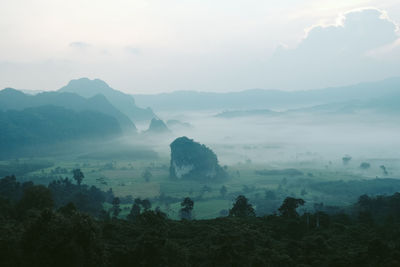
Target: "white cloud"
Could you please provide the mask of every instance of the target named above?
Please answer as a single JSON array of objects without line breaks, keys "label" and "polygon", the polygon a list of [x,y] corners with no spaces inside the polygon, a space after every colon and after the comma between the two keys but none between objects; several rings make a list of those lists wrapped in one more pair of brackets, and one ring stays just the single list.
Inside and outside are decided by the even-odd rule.
[{"label": "white cloud", "polygon": [[304,38],[296,48],[292,49],[279,48],[269,62],[267,72],[274,74],[266,81],[269,85],[291,89],[305,89],[348,84],[369,80],[382,79],[394,75],[400,75],[400,68],[393,67],[397,64],[386,62],[371,56],[371,52],[386,47],[391,46],[400,38],[397,34],[398,26],[389,18],[385,12],[375,8],[364,8],[346,12],[338,18],[335,24],[327,25],[316,25],[308,29]]}]

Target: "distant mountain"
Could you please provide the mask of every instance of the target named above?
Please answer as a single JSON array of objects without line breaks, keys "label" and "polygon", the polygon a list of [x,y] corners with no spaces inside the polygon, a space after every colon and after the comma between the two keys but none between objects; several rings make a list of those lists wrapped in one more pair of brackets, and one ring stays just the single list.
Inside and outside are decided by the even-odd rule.
[{"label": "distant mountain", "polygon": [[153,111],[149,108],[143,109],[136,106],[134,98],[132,96],[119,91],[112,88],[106,83],[102,80],[98,79],[91,80],[87,78],[82,78],[80,79],[72,80],[65,86],[60,89],[59,88],[59,92],[71,92],[87,98],[92,97],[98,94],[104,95],[112,105],[118,109],[123,113],[128,116],[131,120],[135,122],[144,121],[149,121],[156,116]]},{"label": "distant mountain", "polygon": [[44,90],[31,90],[23,89],[19,89],[19,91],[21,91],[26,94],[33,95],[34,95],[45,92]]},{"label": "distant mountain", "polygon": [[145,133],[159,134],[162,133],[170,133],[170,131],[167,126],[161,119],[153,118],[151,121],[148,129]]},{"label": "distant mountain", "polygon": [[241,117],[254,116],[258,116],[275,115],[280,113],[276,112],[266,109],[256,109],[254,110],[237,110],[225,111],[217,114],[215,117],[226,118],[234,118]]},{"label": "distant mountain", "polygon": [[59,143],[67,141],[72,141],[89,139],[104,138],[119,136],[122,132],[118,122],[115,118],[99,112],[89,111],[75,111],[60,107],[52,106],[41,106],[18,110],[0,111],[0,123],[1,127],[0,134],[0,145],[1,149],[0,154],[2,157],[6,154],[13,153],[19,149],[26,149],[29,147],[38,147],[43,145]]},{"label": "distant mountain", "polygon": [[288,110],[288,113],[297,113],[301,112],[306,113],[331,114],[345,114],[361,112],[372,112],[376,114],[400,114],[400,88],[397,94],[375,98],[371,100],[357,101],[349,101],[333,103],[318,105],[310,107]]},{"label": "distant mountain", "polygon": [[33,95],[27,95],[20,91],[11,88],[7,88],[0,91],[0,110],[22,110],[28,108],[50,105],[67,108],[76,111],[84,111],[86,110],[99,112],[114,117],[118,122],[124,131],[136,131],[136,127],[128,117],[112,105],[104,96],[99,94],[89,98],[85,98],[74,93],[62,92],[46,92]]},{"label": "distant mountain", "polygon": [[263,109],[267,108],[278,109],[291,109],[325,104],[330,103],[352,101],[370,101],[381,98],[394,98],[399,99],[400,93],[400,77],[374,82],[364,83],[348,86],[305,91],[300,91],[288,92],[284,91],[255,89],[238,92],[218,93],[186,91],[181,91],[151,95],[134,95],[137,104],[139,105],[152,107],[155,111],[172,111],[195,110],[216,110],[239,109]]}]

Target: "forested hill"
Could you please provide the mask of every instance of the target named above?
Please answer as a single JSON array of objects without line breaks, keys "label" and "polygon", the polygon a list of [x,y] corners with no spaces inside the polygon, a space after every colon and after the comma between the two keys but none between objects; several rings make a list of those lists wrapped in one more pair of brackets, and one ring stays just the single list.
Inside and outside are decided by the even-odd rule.
[{"label": "forested hill", "polygon": [[87,78],[82,78],[80,79],[72,80],[65,86],[60,89],[59,88],[59,92],[71,92],[87,98],[93,97],[98,94],[104,95],[111,104],[119,109],[123,113],[128,116],[131,120],[135,122],[144,121],[149,121],[156,116],[150,108],[141,108],[137,106],[133,97],[120,91],[116,90],[112,88],[105,82],[99,79],[91,80]]},{"label": "forested hill", "polygon": [[122,133],[121,129],[117,120],[110,116],[99,112],[89,111],[76,111],[54,106],[41,106],[18,110],[0,111],[0,148],[1,146],[0,156],[9,154],[19,149],[47,144],[52,144],[66,141],[87,139],[106,138],[118,136]]},{"label": "forested hill", "polygon": [[35,95],[29,95],[25,94],[20,91],[11,88],[7,88],[0,91],[0,110],[6,111],[7,110],[22,110],[28,108],[49,105],[61,107],[78,112],[85,111],[89,111],[101,113],[115,118],[119,124],[122,130],[130,132],[136,131],[136,127],[130,119],[111,104],[104,96],[99,94],[89,98],[85,98],[74,93],[46,92]]}]

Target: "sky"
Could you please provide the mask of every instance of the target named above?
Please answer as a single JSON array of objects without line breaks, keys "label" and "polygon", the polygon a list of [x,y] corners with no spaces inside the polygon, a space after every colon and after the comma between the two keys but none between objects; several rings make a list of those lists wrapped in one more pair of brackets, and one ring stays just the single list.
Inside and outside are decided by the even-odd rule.
[{"label": "sky", "polygon": [[400,1],[396,0],[302,0],[112,0],[1,0],[0,8],[0,88],[11,87],[19,89],[46,90],[55,90],[67,84],[69,80],[84,77],[102,79],[115,89],[130,93],[155,93],[185,90],[225,92],[256,88],[288,90],[304,90],[344,85],[377,80],[400,75]]}]

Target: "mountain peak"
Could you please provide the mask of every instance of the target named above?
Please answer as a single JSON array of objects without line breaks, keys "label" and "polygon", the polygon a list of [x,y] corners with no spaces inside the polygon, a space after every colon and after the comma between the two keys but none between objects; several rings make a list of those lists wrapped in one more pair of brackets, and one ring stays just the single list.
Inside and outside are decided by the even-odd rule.
[{"label": "mountain peak", "polygon": [[18,97],[25,96],[25,92],[24,94],[23,92],[13,88],[5,88],[2,90],[0,90],[0,94],[4,96],[9,96],[9,97],[13,96]]},{"label": "mountain peak", "polygon": [[60,91],[74,91],[78,90],[84,94],[91,94],[91,95],[96,91],[98,92],[96,93],[113,90],[107,83],[100,79],[94,79],[92,80],[88,78],[84,77],[85,78],[74,79],[70,81],[67,85],[60,89]]},{"label": "mountain peak", "polygon": [[69,92],[77,94],[85,98],[90,98],[100,94],[104,96],[111,104],[134,121],[141,121],[148,120],[154,117],[155,115],[151,109],[143,109],[136,106],[134,99],[132,96],[111,88],[107,83],[102,80],[98,79],[81,78],[72,80],[65,86],[60,89],[59,88],[59,92]]}]

